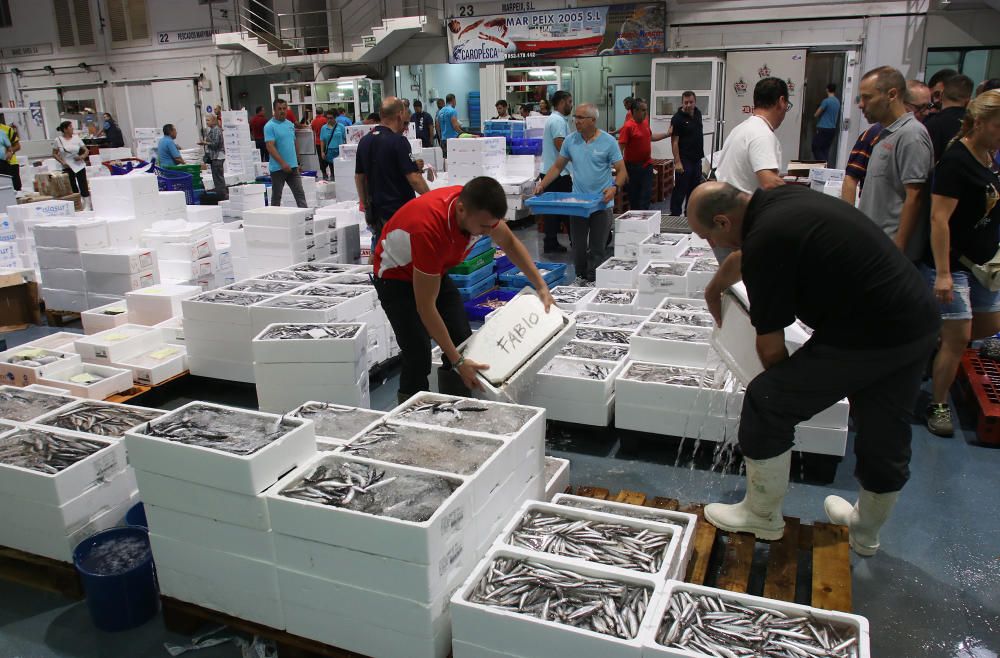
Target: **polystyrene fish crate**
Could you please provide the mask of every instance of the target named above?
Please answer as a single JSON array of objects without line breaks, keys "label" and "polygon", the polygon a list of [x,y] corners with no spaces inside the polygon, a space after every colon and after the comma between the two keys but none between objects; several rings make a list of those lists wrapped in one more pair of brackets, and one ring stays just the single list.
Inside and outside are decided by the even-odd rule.
[{"label": "polystyrene fish crate", "polygon": [[[68,365],[81,362],[81,358],[77,354],[35,347],[27,347],[23,345],[0,353],[0,383],[21,387],[37,383],[48,374]],[[55,359],[52,363],[33,365],[37,358],[50,358]]]},{"label": "polystyrene fish crate", "polygon": [[692,264],[684,261],[664,262],[653,261],[646,264],[639,273],[637,277],[639,290],[648,293],[664,293],[675,296],[682,296],[688,293],[688,279]]},{"label": "polystyrene fish crate", "polygon": [[87,336],[81,336],[75,343],[77,352],[85,362],[107,364],[118,362],[155,348],[163,343],[163,334],[158,328],[135,324],[124,324],[113,328]]},{"label": "polystyrene fish crate", "polygon": [[617,330],[633,333],[646,321],[648,316],[644,315],[629,315],[617,313],[608,313],[583,310],[572,314],[579,327],[594,327]]},{"label": "polystyrene fish crate", "polygon": [[[593,297],[591,297],[586,310],[599,312],[623,314],[633,314],[636,304],[638,290],[633,288],[595,288]],[[610,301],[602,299],[602,295],[609,293],[618,295],[620,299],[616,301]]]},{"label": "polystyrene fish crate", "polygon": [[639,265],[638,260],[611,257],[595,269],[597,287],[608,288],[618,287],[627,288],[635,288]]},{"label": "polystyrene fish crate", "polygon": [[162,344],[151,350],[125,359],[114,364],[117,367],[131,370],[135,383],[143,385],[157,385],[181,374],[187,370],[187,352],[185,347],[171,344]]},{"label": "polystyrene fish crate", "polygon": [[[571,564],[600,567],[621,576],[640,575],[666,580],[677,571],[680,545],[683,538],[684,528],[678,525],[617,516],[602,512],[564,506],[546,502],[528,501],[517,512],[498,537],[495,546],[502,546],[526,552],[535,556],[558,557]],[[557,516],[571,522],[580,521],[624,526],[635,530],[637,534],[644,530],[669,536],[669,541],[663,550],[661,565],[654,572],[636,570],[557,553],[539,551],[513,543],[512,536],[525,520],[528,514],[539,513],[550,516]]]},{"label": "polystyrene fish crate", "polygon": [[80,333],[63,331],[50,334],[42,338],[37,339],[19,345],[20,348],[32,347],[60,352],[76,353],[74,342],[81,337]]},{"label": "polystyrene fish crate", "polygon": [[546,409],[547,418],[554,421],[597,427],[607,427],[611,424],[615,410],[615,399],[613,394],[606,399],[598,401],[588,398],[582,400],[559,396],[559,394],[537,388],[531,391],[528,401]]},{"label": "polystyrene fish crate", "polygon": [[[659,369],[668,369],[670,365],[656,364],[647,364],[629,360],[623,367],[617,377],[615,388],[618,404],[625,403],[681,412],[686,412],[692,409],[713,409],[724,416],[729,393],[727,391],[728,374],[723,367],[711,372],[705,367],[693,368],[677,365],[678,375],[696,378],[704,382],[699,386],[653,381],[645,381],[629,378],[633,365],[649,365]],[[714,377],[715,385],[711,385],[705,380],[709,377]]]},{"label": "polystyrene fish crate", "polygon": [[[300,363],[304,364],[327,363],[356,363],[362,360],[367,348],[367,325],[363,323],[314,323],[319,325],[313,329],[312,338],[292,339],[270,338],[268,334],[283,327],[295,327],[296,323],[276,323],[267,326],[252,339],[254,362],[259,363]],[[353,335],[342,338],[334,338],[324,333],[323,327],[335,330],[354,331]],[[351,381],[356,381],[358,377],[354,376]]]},{"label": "polystyrene fish crate", "polygon": [[592,577],[614,580],[632,586],[648,587],[650,602],[640,622],[640,629],[654,602],[659,583],[654,577],[628,574],[620,576],[615,572],[597,566],[582,565],[552,556],[543,556],[505,547],[495,547],[486,556],[452,598],[451,605],[453,639],[511,653],[526,658],[549,658],[556,655],[580,658],[640,658],[642,654],[640,635],[627,640],[519,613],[470,602],[469,598],[479,582],[498,559],[529,560],[558,569],[576,572],[585,578]]},{"label": "polystyrene fish crate", "polygon": [[[670,580],[666,584],[659,597],[653,604],[643,623],[640,634],[644,657],[657,658],[706,658],[707,653],[664,647],[655,640],[674,593],[683,592],[696,596],[718,597],[740,605],[758,606],[777,611],[789,617],[807,617],[818,622],[824,622],[849,631],[857,638],[857,658],[871,658],[869,621],[865,617],[848,613],[820,609],[809,606],[708,587]],[[802,652],[803,656],[810,654]]]},{"label": "polystyrene fish crate", "polygon": [[443,477],[439,474],[422,469],[392,465],[384,466],[358,458],[326,453],[286,475],[266,493],[272,529],[278,533],[414,563],[436,565],[447,558],[456,540],[465,541],[474,511],[471,490],[466,480],[455,475],[443,478],[458,486],[427,520],[419,522],[366,513],[283,496],[282,492],[320,465],[336,465],[345,461],[378,466],[388,476],[407,475]]},{"label": "polystyrene fish crate", "polygon": [[86,334],[92,334],[114,328],[121,325],[129,323],[129,316],[126,302],[123,300],[88,310],[81,313],[81,320]]},{"label": "polystyrene fish crate", "polygon": [[616,235],[620,233],[638,233],[646,236],[660,232],[662,215],[661,211],[645,210],[633,210],[622,214],[616,217],[614,221],[614,227]]},{"label": "polystyrene fish crate", "polygon": [[0,462],[0,493],[49,505],[62,506],[126,468],[125,446],[121,442],[72,431],[38,426],[26,425],[0,435],[0,446],[16,440],[23,432],[39,432],[69,441],[78,440],[101,445],[96,451],[53,474],[11,464]]},{"label": "polystyrene fish crate", "polygon": [[[646,322],[630,338],[629,358],[636,361],[674,365],[704,367],[708,361],[712,329],[705,327],[695,327],[680,325],[670,325],[653,322]],[[662,331],[675,333],[675,338],[657,335]]]},{"label": "polystyrene fish crate", "polygon": [[[338,298],[314,297],[306,297],[290,295],[280,295],[254,305],[250,308],[251,328],[255,335],[263,331],[268,325],[288,323],[324,323],[337,322],[339,315],[338,306],[342,300]],[[321,308],[295,308],[287,305],[305,301],[319,304]]]},{"label": "polystyrene fish crate", "polygon": [[45,377],[39,378],[38,384],[64,389],[74,395],[93,400],[102,400],[131,388],[133,384],[133,375],[132,370],[89,363],[64,363],[60,368],[49,371]]},{"label": "polystyrene fish crate", "polygon": [[676,260],[689,244],[689,239],[687,235],[678,233],[655,233],[641,240],[638,247],[638,260],[641,267],[652,261],[667,262]]},{"label": "polystyrene fish crate", "polygon": [[562,493],[557,493],[551,500],[552,504],[581,509],[588,509],[624,518],[634,518],[681,527],[681,537],[675,562],[675,570],[668,578],[683,578],[687,571],[687,566],[693,552],[695,532],[699,521],[698,517],[691,513],[640,506]]},{"label": "polystyrene fish crate", "polygon": [[270,531],[270,523],[264,494],[249,495],[236,493],[186,480],[135,469],[136,480],[144,503],[171,510],[262,531]]},{"label": "polystyrene fish crate", "polygon": [[570,476],[571,462],[566,459],[547,456],[545,458],[545,500],[550,502],[555,495],[563,492],[570,485]]},{"label": "polystyrene fish crate", "polygon": [[558,306],[565,311],[573,311],[586,309],[595,292],[595,288],[591,288],[568,286],[558,286],[549,290]]},{"label": "polystyrene fish crate", "polygon": [[[571,400],[588,401],[598,405],[609,398],[613,393],[615,379],[625,362],[602,361],[561,356],[556,356],[540,370],[537,376],[538,382],[535,393],[542,396],[563,398]],[[604,375],[599,378],[595,376],[585,375],[588,371]],[[580,375],[570,374],[575,371],[580,371]]]},{"label": "polystyrene fish crate", "polygon": [[275,562],[275,552],[273,534],[270,530],[262,530],[209,518],[205,516],[183,512],[152,504],[144,501],[144,506],[150,532],[178,541],[211,550],[218,550],[253,559],[271,563]]},{"label": "polystyrene fish crate", "polygon": [[[249,495],[260,493],[276,482],[280,476],[311,458],[315,453],[315,440],[311,421],[196,401],[187,404],[150,423],[127,432],[125,437],[131,463],[135,468]],[[293,427],[276,439],[250,454],[240,455],[217,449],[192,445],[144,434],[147,427],[170,423],[189,408],[198,406],[226,410],[259,417],[275,423],[288,423]]]},{"label": "polystyrene fish crate", "polygon": [[210,291],[196,297],[181,300],[184,319],[190,319],[233,324],[250,326],[250,307],[254,304],[275,298],[274,296],[233,291]]}]

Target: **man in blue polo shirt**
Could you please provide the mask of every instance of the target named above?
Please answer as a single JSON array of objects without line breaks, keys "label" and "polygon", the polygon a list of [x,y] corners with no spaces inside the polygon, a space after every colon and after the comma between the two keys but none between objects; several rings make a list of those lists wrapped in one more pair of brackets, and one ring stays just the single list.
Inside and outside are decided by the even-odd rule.
[{"label": "man in blue polo shirt", "polygon": [[[537,179],[541,180],[555,162],[564,141],[570,131],[569,116],[573,108],[573,97],[568,91],[560,90],[553,94],[551,102],[552,112],[547,119],[544,129],[541,163],[541,173]],[[568,250],[558,242],[558,236],[563,222],[570,223],[570,217],[561,215],[546,215],[543,222],[544,228],[544,236],[543,249],[544,253],[562,253]],[[572,192],[571,167],[567,166],[548,188],[552,192]]]},{"label": "man in blue polo shirt", "polygon": [[446,97],[446,104],[440,111],[437,118],[441,139],[441,145],[444,156],[447,157],[447,140],[453,138],[457,138],[463,131],[460,123],[457,117],[456,102],[456,98],[454,94],[448,94]]},{"label": "man in blue polo shirt", "polygon": [[812,144],[813,155],[816,160],[828,161],[829,153],[837,132],[837,122],[839,117],[841,105],[839,100],[836,96],[836,85],[831,83],[826,86],[827,95],[813,115],[818,119],[816,131]]},{"label": "man in blue polo shirt", "polygon": [[297,207],[302,208],[307,207],[298,166],[298,157],[295,140],[295,126],[293,122],[286,119],[288,106],[286,101],[279,99],[273,103],[273,117],[264,127],[265,144],[270,156],[268,164],[272,182],[271,193],[271,206],[280,206],[283,188],[286,182],[293,194]]},{"label": "man in blue polo shirt", "polygon": [[535,195],[541,194],[560,174],[567,165],[573,163],[572,192],[582,194],[602,194],[605,207],[587,217],[571,216],[570,227],[577,280],[574,285],[593,285],[596,275],[596,268],[607,259],[606,250],[612,224],[612,209],[616,193],[627,180],[627,173],[618,143],[611,135],[597,128],[598,110],[594,104],[584,104],[577,107],[573,116],[577,131],[566,137],[554,164],[535,188]]},{"label": "man in blue polo shirt", "polygon": [[177,131],[173,124],[165,124],[163,127],[163,136],[160,140],[157,146],[157,159],[160,166],[163,167],[186,163],[181,156],[175,141],[177,135]]},{"label": "man in blue polo shirt", "polygon": [[381,123],[359,142],[356,159],[355,181],[359,197],[365,209],[366,221],[371,228],[374,249],[384,226],[401,207],[419,195],[429,191],[428,185],[412,155],[411,146],[405,135],[404,104],[400,99],[390,96],[383,100],[380,110]]}]

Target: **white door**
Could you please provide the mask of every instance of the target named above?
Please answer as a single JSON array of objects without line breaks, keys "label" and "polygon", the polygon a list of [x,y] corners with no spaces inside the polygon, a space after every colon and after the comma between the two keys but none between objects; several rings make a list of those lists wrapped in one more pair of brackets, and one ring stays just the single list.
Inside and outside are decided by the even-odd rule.
[{"label": "white door", "polygon": [[193,148],[202,138],[202,124],[196,87],[193,78],[183,80],[173,80],[155,81],[150,84],[153,104],[155,109],[156,126],[160,127],[168,122],[177,128],[177,141],[179,148]]},{"label": "white door", "polygon": [[[652,86],[650,110],[650,127],[653,132],[667,132],[672,116],[681,108],[681,95],[686,91],[695,92],[697,108],[702,112],[706,156],[711,158],[712,153],[718,150],[721,144],[720,134],[724,121],[723,91],[722,84],[726,63],[723,59],[691,57],[687,58],[658,58],[652,60]],[[669,140],[653,142],[653,158],[671,158]]]},{"label": "white door", "polygon": [[727,122],[725,129],[726,137],[733,128],[751,115],[753,111],[753,90],[757,82],[763,77],[777,77],[787,81],[789,88],[789,100],[793,105],[776,132],[781,145],[784,160],[781,164],[781,171],[785,170],[790,159],[798,159],[802,113],[801,92],[805,70],[806,50],[769,50],[765,51],[741,51],[728,53],[725,81],[726,99],[725,103]]}]

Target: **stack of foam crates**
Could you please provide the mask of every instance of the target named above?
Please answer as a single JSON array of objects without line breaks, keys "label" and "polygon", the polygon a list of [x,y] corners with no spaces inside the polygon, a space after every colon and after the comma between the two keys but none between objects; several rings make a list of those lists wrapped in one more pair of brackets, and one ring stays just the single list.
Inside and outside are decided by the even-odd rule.
[{"label": "stack of foam crates", "polygon": [[476,177],[485,176],[496,178],[503,176],[506,162],[506,149],[505,140],[501,137],[486,137],[478,139],[470,139],[454,138],[448,140],[448,155],[447,162],[449,181],[453,184],[463,184]]}]

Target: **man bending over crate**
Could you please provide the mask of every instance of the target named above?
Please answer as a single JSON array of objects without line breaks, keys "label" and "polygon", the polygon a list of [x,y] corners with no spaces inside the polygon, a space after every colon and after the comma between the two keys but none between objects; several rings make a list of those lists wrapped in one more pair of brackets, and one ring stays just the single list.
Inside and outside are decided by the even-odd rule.
[{"label": "man bending over crate", "polygon": [[490,177],[477,177],[464,186],[452,186],[431,191],[407,203],[395,213],[385,226],[374,252],[374,285],[401,350],[402,362],[398,400],[402,402],[418,391],[428,390],[431,365],[431,338],[442,348],[444,364],[438,372],[439,392],[464,396],[473,388],[479,388],[477,372],[490,366],[464,359],[457,349],[472,333],[459,292],[447,274],[448,270],[462,262],[480,237],[488,234],[527,277],[537,291],[547,310],[554,303],[547,286],[525,247],[513,234],[503,220],[507,211],[506,196],[500,184]]},{"label": "man bending over crate", "polygon": [[[859,210],[834,198],[797,186],[783,186],[749,195],[726,183],[712,182],[697,187],[690,198],[687,217],[693,231],[712,245],[742,250],[740,258],[728,258],[704,294],[717,323],[721,323],[721,295],[742,278],[750,300],[749,317],[757,333],[756,349],[765,370],[748,384],[744,399],[738,439],[746,461],[747,491],[742,502],[732,505],[715,503],[705,507],[705,519],[725,531],[754,533],[758,539],[777,540],[783,536],[782,501],[787,489],[795,426],[847,397],[855,429],[856,476],[862,488],[854,506],[838,496],[827,496],[824,506],[832,522],[849,526],[851,547],[860,555],[874,555],[879,546],[878,531],[887,519],[909,475],[911,429],[909,417],[919,390],[922,376],[940,328],[939,311],[920,275],[894,243]],[[811,340],[789,357],[783,330],[798,319],[814,330]]]}]

